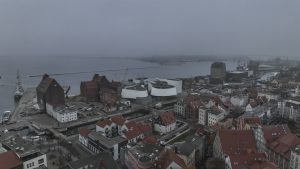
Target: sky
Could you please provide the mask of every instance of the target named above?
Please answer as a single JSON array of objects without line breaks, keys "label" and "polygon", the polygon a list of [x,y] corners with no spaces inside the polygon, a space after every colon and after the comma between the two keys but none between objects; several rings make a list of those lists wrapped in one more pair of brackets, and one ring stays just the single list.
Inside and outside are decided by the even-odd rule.
[{"label": "sky", "polygon": [[294,0],[0,0],[0,57],[9,56],[25,57],[29,56],[38,57],[65,56],[136,57],[174,55],[217,55],[221,56],[236,55],[291,56],[300,56],[300,0]]}]

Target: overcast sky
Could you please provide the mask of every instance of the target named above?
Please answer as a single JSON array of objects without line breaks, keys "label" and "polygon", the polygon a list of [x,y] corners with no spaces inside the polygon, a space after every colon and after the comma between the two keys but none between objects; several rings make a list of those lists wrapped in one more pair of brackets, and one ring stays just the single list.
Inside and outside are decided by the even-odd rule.
[{"label": "overcast sky", "polygon": [[247,55],[300,56],[300,0],[294,0],[0,0],[0,56],[38,56],[42,57],[49,56],[127,56],[178,55],[184,54],[189,55]]}]

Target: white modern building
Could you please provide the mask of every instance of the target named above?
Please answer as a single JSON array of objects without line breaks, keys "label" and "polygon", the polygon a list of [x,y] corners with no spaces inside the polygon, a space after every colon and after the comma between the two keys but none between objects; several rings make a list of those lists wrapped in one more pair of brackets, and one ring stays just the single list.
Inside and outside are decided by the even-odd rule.
[{"label": "white modern building", "polygon": [[170,85],[165,82],[159,81],[155,82],[152,82],[148,84],[148,90],[149,90],[151,95],[153,96],[162,97],[171,96],[175,96],[177,95],[177,91],[175,86]]},{"label": "white modern building", "polygon": [[182,93],[182,80],[178,79],[161,79],[159,80],[164,81],[168,83],[169,85],[177,87],[176,88],[177,93]]},{"label": "white modern building", "polygon": [[46,154],[43,154],[39,152],[35,152],[35,153],[25,156],[21,157],[21,159],[23,162],[23,168],[26,169],[34,169],[39,167],[40,166],[46,166],[47,168],[47,159]]},{"label": "white modern building", "polygon": [[70,109],[67,107],[62,107],[54,109],[53,110],[52,106],[47,106],[47,113],[59,122],[61,123],[65,123],[73,121],[75,121],[78,119],[77,115],[79,113],[75,110]]},{"label": "white modern building", "polygon": [[143,98],[148,97],[148,92],[146,88],[144,86],[140,85],[136,85],[132,86],[128,86],[122,89],[121,94],[122,98],[131,99]]}]

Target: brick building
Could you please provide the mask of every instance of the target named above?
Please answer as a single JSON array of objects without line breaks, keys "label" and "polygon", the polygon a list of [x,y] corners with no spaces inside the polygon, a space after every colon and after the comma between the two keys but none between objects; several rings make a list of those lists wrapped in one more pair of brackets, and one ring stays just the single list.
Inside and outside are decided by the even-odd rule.
[{"label": "brick building", "polygon": [[45,74],[42,79],[40,83],[37,87],[36,89],[37,97],[37,102],[39,106],[40,109],[44,111],[47,111],[47,109],[52,109],[66,105],[65,104],[65,99],[64,90],[61,86],[54,78],[50,78],[49,75]]}]

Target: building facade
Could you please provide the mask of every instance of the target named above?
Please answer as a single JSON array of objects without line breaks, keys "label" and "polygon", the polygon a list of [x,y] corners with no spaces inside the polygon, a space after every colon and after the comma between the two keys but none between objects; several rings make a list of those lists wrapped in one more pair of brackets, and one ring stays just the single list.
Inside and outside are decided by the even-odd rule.
[{"label": "building facade", "polygon": [[43,111],[48,111],[48,109],[54,109],[58,107],[61,107],[65,105],[65,97],[63,88],[60,85],[55,79],[49,77],[49,75],[45,74],[39,85],[38,85],[36,89],[37,97],[37,102],[39,106],[39,108]]}]

